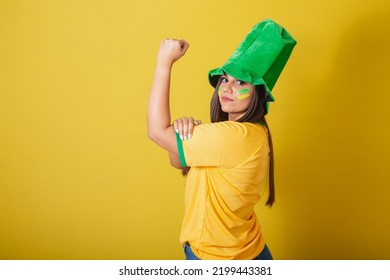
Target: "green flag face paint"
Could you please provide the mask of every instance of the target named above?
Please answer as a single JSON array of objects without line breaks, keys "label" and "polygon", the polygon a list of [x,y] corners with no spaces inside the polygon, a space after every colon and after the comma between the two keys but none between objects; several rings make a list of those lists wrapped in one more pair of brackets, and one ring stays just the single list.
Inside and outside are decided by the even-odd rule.
[{"label": "green flag face paint", "polygon": [[237,99],[241,100],[246,99],[250,97],[250,89],[248,88],[244,88],[246,89],[242,89],[238,91],[238,95]]},{"label": "green flag face paint", "polygon": [[239,95],[247,93],[251,92],[250,91],[250,89],[248,88],[244,88],[246,89],[242,89],[238,91],[238,93]]}]

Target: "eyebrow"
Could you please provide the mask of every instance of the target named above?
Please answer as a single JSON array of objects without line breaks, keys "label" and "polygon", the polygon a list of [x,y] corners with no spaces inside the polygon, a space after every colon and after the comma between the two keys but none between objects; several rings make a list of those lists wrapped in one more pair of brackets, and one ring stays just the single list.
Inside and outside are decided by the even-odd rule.
[{"label": "eyebrow", "polygon": [[222,76],[221,74],[221,78],[225,78],[238,81],[242,81],[241,80],[234,78],[234,77],[227,74],[223,74]]}]

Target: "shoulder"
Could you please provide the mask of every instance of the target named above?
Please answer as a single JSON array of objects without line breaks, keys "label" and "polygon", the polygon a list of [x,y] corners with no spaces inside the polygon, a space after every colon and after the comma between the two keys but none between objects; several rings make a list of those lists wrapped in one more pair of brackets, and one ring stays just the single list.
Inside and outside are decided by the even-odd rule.
[{"label": "shoulder", "polygon": [[209,135],[213,137],[222,141],[228,140],[233,141],[240,141],[244,140],[247,141],[251,139],[256,139],[256,141],[263,138],[267,136],[267,132],[265,127],[259,124],[255,123],[243,122],[243,123],[232,121],[225,121],[221,122],[199,125],[194,130],[194,136],[198,135],[203,136]]},{"label": "shoulder", "polygon": [[219,122],[207,124],[204,124],[196,127],[196,129],[199,129],[207,131],[226,132],[231,132],[239,134],[257,133],[264,134],[266,133],[266,128],[260,124],[247,122],[240,123],[242,122],[229,121],[225,121],[223,122]]}]

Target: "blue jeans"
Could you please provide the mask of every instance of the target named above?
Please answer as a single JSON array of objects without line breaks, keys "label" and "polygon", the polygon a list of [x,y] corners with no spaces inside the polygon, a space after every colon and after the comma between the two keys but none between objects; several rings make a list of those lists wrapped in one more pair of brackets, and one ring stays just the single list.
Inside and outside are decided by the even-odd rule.
[{"label": "blue jeans", "polygon": [[[266,244],[262,252],[256,257],[252,260],[273,260],[272,254],[271,253],[267,245]],[[186,260],[200,260],[193,252],[190,246],[187,242],[184,246],[184,251],[186,258]]]}]

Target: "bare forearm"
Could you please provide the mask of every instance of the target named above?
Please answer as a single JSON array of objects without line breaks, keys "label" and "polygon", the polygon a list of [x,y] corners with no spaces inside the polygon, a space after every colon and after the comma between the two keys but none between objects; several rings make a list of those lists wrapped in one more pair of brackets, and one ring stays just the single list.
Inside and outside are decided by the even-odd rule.
[{"label": "bare forearm", "polygon": [[170,80],[172,65],[166,64],[158,64],[156,68],[155,74],[150,93],[149,97],[148,106],[147,118],[148,130],[148,134],[151,139],[154,140],[159,138],[159,136],[164,134],[165,130],[170,129],[170,125],[171,119],[169,102]]}]

